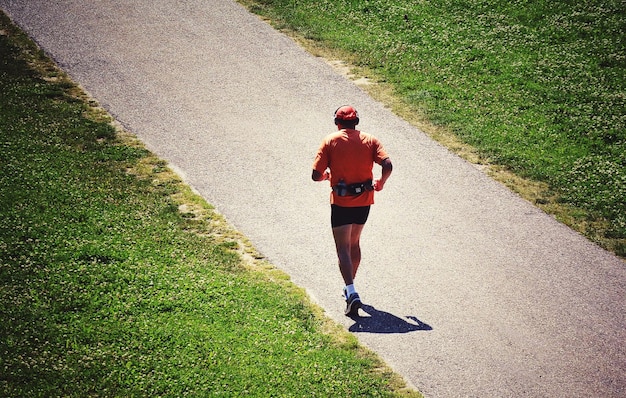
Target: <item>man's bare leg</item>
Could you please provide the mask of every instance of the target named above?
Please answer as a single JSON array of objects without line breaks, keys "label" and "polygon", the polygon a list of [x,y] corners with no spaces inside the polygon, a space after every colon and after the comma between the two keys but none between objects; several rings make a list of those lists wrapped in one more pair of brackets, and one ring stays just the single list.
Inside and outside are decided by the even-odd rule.
[{"label": "man's bare leg", "polygon": [[352,224],[350,236],[350,248],[352,267],[352,273],[353,281],[356,276],[361,260],[360,237],[363,230],[364,224]]},{"label": "man's bare leg", "polygon": [[351,244],[353,224],[346,225],[340,226],[332,229],[338,258],[340,271],[343,279],[346,286],[353,284],[354,270],[353,265]]}]

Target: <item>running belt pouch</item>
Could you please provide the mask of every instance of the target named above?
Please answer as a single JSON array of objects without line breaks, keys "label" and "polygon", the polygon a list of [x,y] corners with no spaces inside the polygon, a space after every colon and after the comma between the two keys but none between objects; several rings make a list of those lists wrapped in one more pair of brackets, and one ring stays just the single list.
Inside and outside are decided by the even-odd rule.
[{"label": "running belt pouch", "polygon": [[333,189],[338,196],[357,196],[361,194],[366,191],[371,191],[374,189],[372,183],[372,179],[365,182],[347,185],[341,181]]},{"label": "running belt pouch", "polygon": [[353,195],[358,195],[364,192],[365,190],[365,188],[363,184],[353,184],[349,186],[349,192]]},{"label": "running belt pouch", "polygon": [[372,180],[370,180],[363,182],[349,185],[348,188],[349,193],[353,194],[354,195],[359,195],[364,192],[367,191],[371,191],[374,189],[372,184]]}]

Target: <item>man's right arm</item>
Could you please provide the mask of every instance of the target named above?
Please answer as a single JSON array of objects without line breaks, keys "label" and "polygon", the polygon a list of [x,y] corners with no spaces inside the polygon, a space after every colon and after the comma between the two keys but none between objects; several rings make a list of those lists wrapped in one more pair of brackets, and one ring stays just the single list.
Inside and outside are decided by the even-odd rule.
[{"label": "man's right arm", "polygon": [[393,169],[392,163],[390,159],[391,158],[385,158],[381,164],[382,169],[382,173],[380,178],[374,181],[374,187],[376,191],[378,191],[382,190],[387,180],[391,174]]}]

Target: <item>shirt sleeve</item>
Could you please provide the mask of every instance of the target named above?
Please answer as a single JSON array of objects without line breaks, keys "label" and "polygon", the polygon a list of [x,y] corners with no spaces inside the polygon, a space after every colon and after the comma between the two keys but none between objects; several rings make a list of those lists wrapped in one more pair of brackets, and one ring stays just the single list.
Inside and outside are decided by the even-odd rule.
[{"label": "shirt sleeve", "polygon": [[374,160],[377,164],[381,164],[385,159],[390,158],[381,142],[376,138],[372,137],[373,142],[374,154]]},{"label": "shirt sleeve", "polygon": [[320,146],[317,152],[315,159],[313,163],[313,169],[317,171],[321,174],[323,174],[329,166],[329,162],[328,149],[327,140],[324,140]]}]

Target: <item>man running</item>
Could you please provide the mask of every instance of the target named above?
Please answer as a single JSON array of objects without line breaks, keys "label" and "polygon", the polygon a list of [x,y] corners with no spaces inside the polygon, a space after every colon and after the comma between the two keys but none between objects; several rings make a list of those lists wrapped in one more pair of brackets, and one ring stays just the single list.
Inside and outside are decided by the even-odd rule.
[{"label": "man running", "polygon": [[[345,314],[349,316],[357,315],[362,302],[354,286],[354,281],[361,259],[360,236],[369,214],[370,207],[374,202],[374,191],[382,190],[392,171],[392,164],[387,153],[378,139],[371,135],[355,129],[359,122],[358,112],[351,106],[347,105],[339,108],[335,111],[334,118],[338,131],[327,135],[320,146],[313,164],[312,179],[316,181],[330,180],[332,190],[330,198],[331,206],[331,223],[341,274],[345,283],[344,294],[346,301]],[[379,164],[382,168],[381,178],[373,179],[373,163]]]}]

